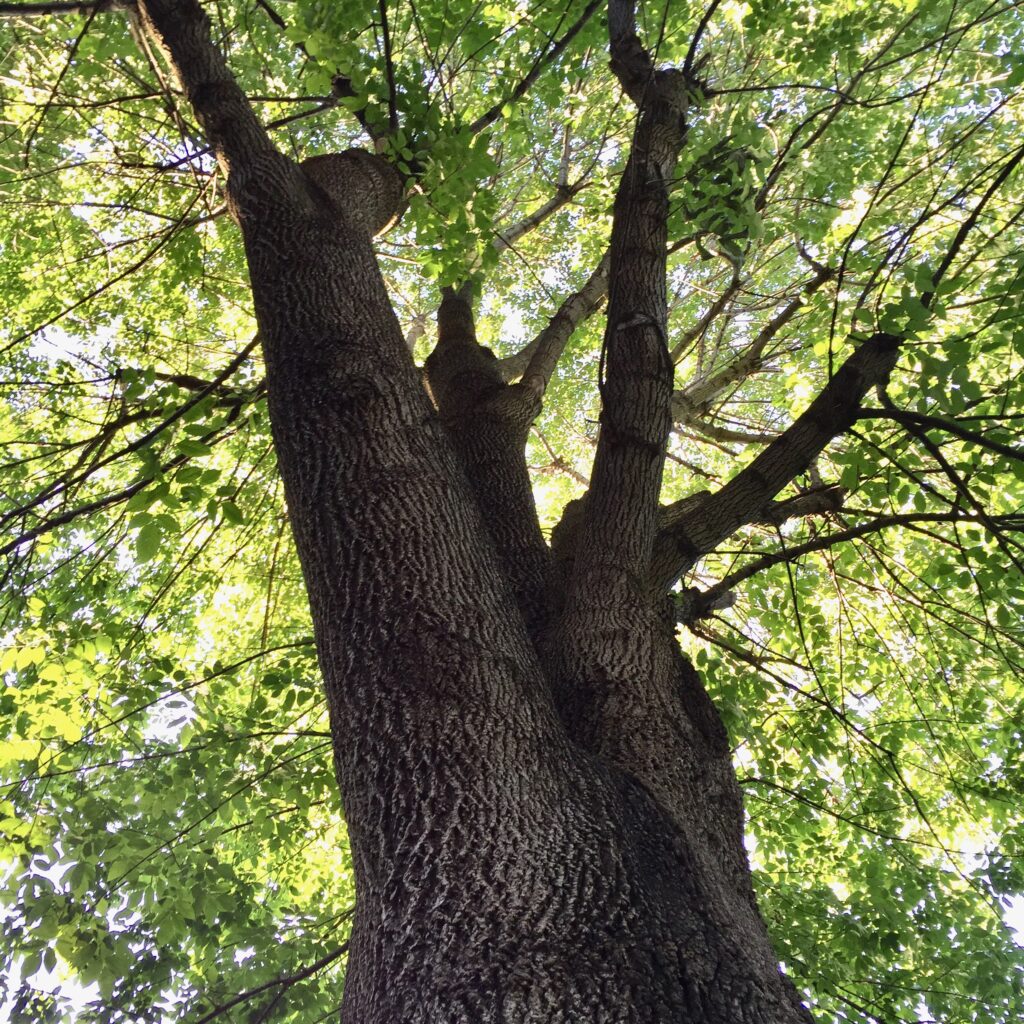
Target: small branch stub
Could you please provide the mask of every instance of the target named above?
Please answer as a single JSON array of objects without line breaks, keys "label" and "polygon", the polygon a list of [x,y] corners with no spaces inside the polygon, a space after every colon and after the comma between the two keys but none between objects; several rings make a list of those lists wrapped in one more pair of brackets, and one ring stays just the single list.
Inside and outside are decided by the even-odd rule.
[{"label": "small branch stub", "polygon": [[315,156],[303,160],[300,164],[307,178],[323,192],[338,209],[360,221],[372,236],[382,234],[396,223],[404,209],[404,182],[400,173],[384,158],[361,149],[350,149],[340,153]]}]

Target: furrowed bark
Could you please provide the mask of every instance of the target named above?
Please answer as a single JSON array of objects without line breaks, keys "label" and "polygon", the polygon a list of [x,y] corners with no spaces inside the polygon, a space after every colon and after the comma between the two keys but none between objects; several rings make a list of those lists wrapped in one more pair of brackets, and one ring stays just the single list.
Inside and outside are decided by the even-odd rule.
[{"label": "furrowed bark", "polygon": [[610,4],[613,67],[640,110],[633,148],[616,198],[612,230],[609,301],[603,358],[601,431],[589,492],[570,517],[578,519],[566,551],[567,592],[556,632],[556,696],[564,723],[578,743],[638,782],[653,796],[686,846],[698,897],[687,912],[735,952],[716,966],[725,987],[746,986],[746,1005],[733,1008],[733,1016],[791,1023],[808,1019],[790,985],[782,976],[756,905],[743,843],[743,811],[726,732],[696,673],[679,650],[668,610],[649,593],[646,583],[658,523],[658,496],[671,418],[673,367],[668,352],[666,283],[668,186],[685,132],[684,117],[690,84],[677,72],[655,72],[634,34],[631,5]]},{"label": "furrowed bark", "polygon": [[425,363],[426,377],[439,414],[463,466],[506,575],[532,637],[547,625],[547,591],[550,569],[550,552],[541,532],[525,457],[525,448],[529,429],[540,410],[539,396],[525,384],[506,385],[496,358],[476,340],[470,289],[445,289],[438,314],[438,344]]},{"label": "furrowed bark", "polygon": [[[140,0],[146,25],[160,38],[225,167],[243,236],[267,370],[268,405],[291,521],[310,601],[357,881],[357,898],[342,1016],[350,1024],[576,1024],[665,1024],[788,1024],[804,1018],[779,978],[744,875],[739,806],[723,731],[695,676],[670,644],[653,645],[656,679],[680,689],[672,705],[683,741],[674,803],[662,805],[659,789],[570,743],[460,459],[421,385],[376,265],[364,206],[373,201],[374,174],[353,173],[351,184],[323,185],[270,147],[208,36],[204,16],[194,0]],[[471,354],[467,369],[437,374],[440,407],[467,391],[485,399],[502,380],[477,359],[465,306],[453,301],[442,312],[442,335]],[[640,305],[615,319],[616,367],[633,351],[649,363],[665,340]],[[651,456],[631,435],[628,411],[618,410],[608,425],[645,468]],[[646,391],[645,377],[626,374],[622,392],[610,387],[612,405]],[[671,386],[659,375],[654,382],[666,430]],[[352,157],[334,168],[354,171],[366,160]],[[663,766],[647,764],[655,784]]]},{"label": "furrowed bark", "polygon": [[[661,877],[679,874],[678,854],[658,831],[655,812],[635,802],[625,808],[620,791],[574,753],[557,721],[537,661],[452,448],[427,400],[384,289],[361,214],[315,191],[298,202],[253,202],[240,217],[267,366],[269,407],[290,516],[309,594],[357,878],[357,910],[345,992],[344,1017],[362,1024],[480,1020],[552,1021],[560,1004],[577,1006],[597,1020],[616,1000],[607,966],[620,959],[679,958],[669,925],[638,906],[618,875],[638,876],[637,857],[660,864]],[[212,45],[203,53],[199,8],[183,3],[151,3],[145,11],[185,82],[194,67],[224,83]],[[222,124],[238,96],[223,84],[209,94],[193,81],[188,90],[204,103],[204,123]],[[229,175],[252,168],[232,140]],[[578,960],[587,964],[576,976],[563,976]],[[625,934],[628,953],[615,947]]]},{"label": "furrowed bark", "polygon": [[[626,91],[640,106],[632,148],[615,199],[610,249],[609,300],[599,383],[602,399],[601,426],[590,487],[577,513],[572,556],[558,631],[558,697],[563,718],[577,741],[630,770],[635,769],[636,753],[627,751],[634,729],[624,727],[622,703],[641,693],[636,705],[661,716],[664,704],[673,702],[663,642],[659,642],[656,611],[647,597],[644,582],[657,526],[658,496],[669,428],[673,370],[667,351],[667,229],[669,184],[684,135],[688,87],[677,71],[656,71],[634,32],[632,4],[609,4],[612,64]],[[643,781],[667,800],[667,784],[640,775]]]},{"label": "furrowed bark", "polygon": [[805,470],[834,437],[850,427],[858,418],[861,401],[871,388],[885,384],[895,364],[901,339],[891,334],[876,333],[854,351],[804,413],[799,416],[786,431],[764,449],[753,462],[716,493],[697,503],[684,499],[663,512],[666,522],[658,538],[651,568],[651,585],[655,593],[664,593],[703,556],[746,523],[754,522],[775,495]]},{"label": "furrowed bark", "polygon": [[301,179],[296,165],[277,151],[217,49],[211,44],[209,19],[196,0],[144,0],[137,5],[143,28],[155,42],[174,73],[204,132],[226,177],[229,205],[236,220],[255,213],[264,203],[277,201],[298,202],[302,195]]}]

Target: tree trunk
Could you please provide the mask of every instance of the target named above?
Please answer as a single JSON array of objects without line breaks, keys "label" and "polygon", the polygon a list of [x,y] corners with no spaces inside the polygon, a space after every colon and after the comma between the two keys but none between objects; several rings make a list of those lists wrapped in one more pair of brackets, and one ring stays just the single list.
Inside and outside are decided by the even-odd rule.
[{"label": "tree trunk", "polygon": [[[653,665],[666,705],[635,708],[645,729],[662,720],[683,753],[676,764],[659,766],[660,792],[618,767],[623,751],[595,751],[569,738],[551,699],[552,659],[531,636],[543,631],[542,612],[515,578],[520,536],[538,536],[521,517],[533,507],[492,501],[488,521],[475,494],[517,492],[526,430],[480,429],[509,385],[491,381],[467,405],[457,447],[428,403],[374,264],[367,233],[347,224],[343,211],[293,210],[248,226],[246,241],[268,371],[268,393],[281,471],[310,599],[330,709],[337,768],[356,868],[357,910],[346,981],[343,1020],[357,1024],[408,1022],[784,1022],[804,1019],[786,982],[780,977],[754,903],[743,854],[741,810],[724,731],[697,678],[655,616],[647,617],[647,640],[617,652],[634,670],[637,647],[658,650]],[[632,718],[628,693],[614,713],[620,721]],[[630,753],[646,758],[664,742],[658,734],[649,750]]]},{"label": "tree trunk", "polygon": [[364,156],[335,163],[336,179],[307,172],[272,149],[209,41],[207,21],[195,0],[142,0],[144,21],[175,67],[227,174],[228,201],[242,231],[267,369],[268,404],[288,508],[309,595],[356,878],[357,906],[341,1015],[346,1024],[598,1024],[795,1024],[811,1019],[778,968],[753,896],[742,838],[742,807],[722,723],[642,577],[656,537],[658,480],[672,391],[664,338],[663,223],[670,150],[682,137],[678,110],[663,95],[639,121],[634,152],[617,205],[612,245],[606,404],[596,477],[608,481],[587,497],[576,558],[554,565],[537,524],[524,458],[526,432],[539,404],[527,386],[505,384],[496,361],[476,344],[467,293],[451,293],[442,303],[439,347],[426,368],[434,406],[408,351],[373,255],[366,210],[383,224],[391,182]]}]

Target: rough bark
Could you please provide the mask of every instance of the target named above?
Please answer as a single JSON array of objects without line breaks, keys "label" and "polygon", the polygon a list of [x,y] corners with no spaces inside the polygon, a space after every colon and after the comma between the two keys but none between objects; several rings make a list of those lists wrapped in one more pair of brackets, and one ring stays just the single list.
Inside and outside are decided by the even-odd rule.
[{"label": "rough bark", "polygon": [[526,384],[505,384],[496,357],[476,341],[469,287],[459,291],[446,290],[438,314],[438,344],[426,361],[426,379],[440,416],[456,450],[527,627],[534,639],[546,626],[550,555],[539,525],[525,453],[528,430],[540,410],[539,396]]},{"label": "rough bark", "polygon": [[[272,147],[209,38],[209,25],[196,0],[140,0],[144,22],[170,59],[225,171],[232,209],[242,231],[267,371],[268,403],[290,519],[308,591],[356,877],[357,903],[341,1017],[349,1024],[578,1023],[792,1024],[809,1019],[778,968],[755,904],[742,843],[742,811],[723,726],[694,672],[678,651],[667,616],[642,587],[657,529],[659,465],[670,420],[671,376],[664,339],[664,192],[682,130],[676,94],[662,96],[640,128],[616,216],[601,445],[557,650],[533,641],[545,613],[531,559],[546,560],[521,461],[525,431],[538,400],[528,387],[505,385],[496,363],[475,341],[467,296],[452,293],[441,303],[439,348],[427,370],[437,409],[431,405],[403,338],[374,258],[365,210],[382,205],[372,174],[356,174],[328,189]],[[551,685],[557,676],[562,697],[560,719]]]}]

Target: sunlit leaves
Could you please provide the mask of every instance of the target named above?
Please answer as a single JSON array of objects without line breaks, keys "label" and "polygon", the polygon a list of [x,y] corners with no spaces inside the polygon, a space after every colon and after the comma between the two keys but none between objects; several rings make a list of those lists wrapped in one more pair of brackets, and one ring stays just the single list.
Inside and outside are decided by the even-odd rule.
[{"label": "sunlit leaves", "polygon": [[[764,566],[686,640],[734,737],[759,891],[783,960],[827,1021],[1009,1022],[1019,1017],[1022,953],[1001,917],[1024,884],[1021,522],[1024,463],[940,426],[951,418],[1005,449],[1019,445],[1024,349],[1019,178],[1007,180],[934,288],[950,244],[1021,137],[1022,23],[1011,4],[756,0],[718,4],[699,48],[688,136],[672,191],[669,345],[678,347],[677,386],[701,398],[672,438],[663,499],[718,486],[800,413],[865,335],[884,328],[907,339],[886,391],[865,401],[931,418],[918,429],[874,413],[832,444],[786,493],[837,483],[848,490],[841,512],[741,530],[685,582],[704,589],[760,560],[867,526],[878,527]],[[288,975],[344,942],[353,887],[305,604],[273,462],[257,350],[226,373],[255,332],[238,234],[226,213],[222,175],[165,69],[139,49],[124,15],[101,13],[76,45],[83,18],[4,21],[0,162],[0,288],[7,311],[0,435],[6,572],[0,623],[0,854],[5,948],[18,949],[16,972],[0,975],[23,1013],[98,1021],[192,1019],[246,990]],[[586,7],[582,4],[388,4],[390,75],[378,2],[210,4],[219,46],[282,150],[297,158],[375,143],[409,177],[409,206],[401,225],[376,243],[402,325],[420,325],[416,356],[429,350],[439,285],[477,278],[479,336],[500,358],[525,346],[597,264],[607,245],[612,194],[628,152],[633,114],[610,78],[600,15],[517,97],[516,88]],[[594,316],[569,341],[527,449],[545,530],[585,487],[598,427],[602,321]],[[341,958],[323,973],[236,1012],[299,1022],[331,1017],[340,994]],[[683,62],[704,4],[641,4],[638,29],[662,62]],[[571,184],[580,189],[500,255],[493,242]],[[50,1001],[21,987],[46,976],[66,993]],[[66,997],[79,986],[94,1002],[76,1012]]]}]

